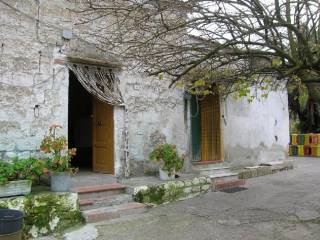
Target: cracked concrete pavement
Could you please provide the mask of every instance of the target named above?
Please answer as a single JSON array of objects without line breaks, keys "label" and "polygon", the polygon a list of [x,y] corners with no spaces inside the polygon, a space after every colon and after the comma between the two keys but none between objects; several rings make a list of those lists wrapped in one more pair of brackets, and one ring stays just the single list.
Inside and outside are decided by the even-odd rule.
[{"label": "cracked concrete pavement", "polygon": [[72,236],[68,235],[67,239],[87,240],[91,239],[104,240],[110,239],[123,240],[145,240],[149,239],[158,240],[168,239],[183,240],[195,239],[200,240],[271,240],[320,240],[320,158],[292,158],[295,162],[295,169],[248,180],[246,186],[247,190],[232,193],[212,192],[197,198],[165,205],[149,210],[147,213],[122,219],[90,225],[91,231],[95,234],[80,234],[87,231],[83,228]]}]

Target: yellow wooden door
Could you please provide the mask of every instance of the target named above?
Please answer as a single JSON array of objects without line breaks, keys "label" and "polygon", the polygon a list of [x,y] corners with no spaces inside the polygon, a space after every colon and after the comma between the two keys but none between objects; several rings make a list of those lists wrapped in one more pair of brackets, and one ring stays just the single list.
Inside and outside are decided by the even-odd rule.
[{"label": "yellow wooden door", "polygon": [[220,103],[218,95],[208,95],[200,102],[200,106],[201,116],[200,114],[201,122],[201,161],[222,161],[221,146],[221,141],[220,118]]},{"label": "yellow wooden door", "polygon": [[93,105],[93,171],[114,174],[114,131],[113,110],[113,106],[100,101],[94,98]]}]

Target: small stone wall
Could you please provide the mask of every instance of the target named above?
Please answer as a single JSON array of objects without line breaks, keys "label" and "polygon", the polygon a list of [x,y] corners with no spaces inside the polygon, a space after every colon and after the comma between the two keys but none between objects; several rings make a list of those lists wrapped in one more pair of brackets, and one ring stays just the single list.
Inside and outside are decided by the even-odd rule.
[{"label": "small stone wall", "polygon": [[261,166],[249,167],[244,169],[239,172],[239,179],[245,179],[257,177],[271,174],[276,173],[280,171],[288,170],[293,169],[293,164],[290,162],[285,162],[283,163],[271,166]]},{"label": "small stone wall", "polygon": [[170,181],[163,183],[158,184],[149,186],[141,186],[137,188],[134,192],[134,197],[135,201],[149,205],[157,205],[177,201],[195,197],[208,192],[211,190],[211,179],[208,177],[195,177],[197,178],[175,181]]},{"label": "small stone wall", "polygon": [[82,217],[79,209],[78,200],[78,195],[75,193],[59,193],[45,192],[47,193],[31,194],[31,195],[8,198],[0,198],[0,208],[8,208],[22,211],[25,215],[23,232],[26,239],[30,237],[34,238],[38,236],[51,234],[54,232],[61,231],[77,224],[82,223]]}]

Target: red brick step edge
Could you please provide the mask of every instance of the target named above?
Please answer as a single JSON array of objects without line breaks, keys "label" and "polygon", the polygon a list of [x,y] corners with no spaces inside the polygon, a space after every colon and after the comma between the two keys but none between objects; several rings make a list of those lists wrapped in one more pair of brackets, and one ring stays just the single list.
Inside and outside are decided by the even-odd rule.
[{"label": "red brick step edge", "polygon": [[103,191],[119,190],[127,188],[126,187],[120,184],[116,183],[114,183],[110,184],[98,185],[94,186],[80,187],[71,189],[71,192],[76,192],[80,194],[83,193],[104,192]]},{"label": "red brick step edge", "polygon": [[233,180],[219,180],[214,182],[213,184],[214,190],[221,190],[234,188],[239,187],[245,185],[245,180],[243,179],[235,179]]}]

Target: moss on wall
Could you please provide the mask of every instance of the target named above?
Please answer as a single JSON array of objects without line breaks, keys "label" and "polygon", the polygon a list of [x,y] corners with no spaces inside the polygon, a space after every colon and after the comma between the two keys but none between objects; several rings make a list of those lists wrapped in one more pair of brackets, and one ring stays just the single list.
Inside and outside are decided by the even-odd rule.
[{"label": "moss on wall", "polygon": [[83,222],[78,203],[78,197],[76,193],[57,193],[48,192],[31,195],[11,198],[0,199],[0,208],[9,208],[23,211],[25,215],[24,220],[24,228],[23,230],[25,238],[30,237],[36,237],[40,235],[45,235],[60,231]]},{"label": "moss on wall", "polygon": [[197,177],[197,178],[181,181],[172,181],[155,185],[145,187],[137,191],[134,195],[135,201],[151,205],[155,205],[182,200],[194,197],[207,192],[210,191],[211,183],[211,179],[206,177]]}]

